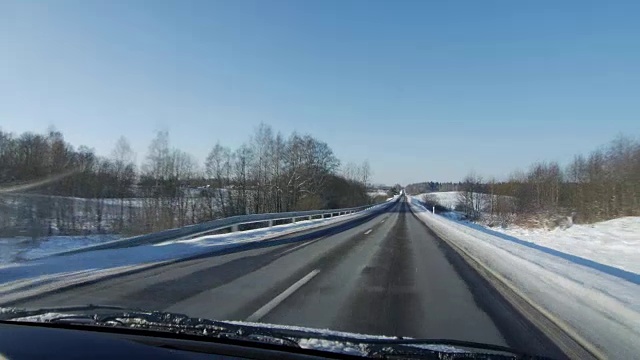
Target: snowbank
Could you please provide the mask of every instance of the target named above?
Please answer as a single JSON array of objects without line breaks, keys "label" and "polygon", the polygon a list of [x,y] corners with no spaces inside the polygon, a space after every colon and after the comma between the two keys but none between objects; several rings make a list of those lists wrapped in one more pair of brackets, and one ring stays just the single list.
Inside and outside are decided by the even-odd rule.
[{"label": "snowbank", "polygon": [[506,228],[492,228],[491,230],[526,241],[560,251],[589,259],[597,262],[640,274],[640,217],[627,217],[586,225],[574,225],[567,229],[558,228],[553,230],[548,230],[540,228],[531,229],[514,226],[510,226]]},{"label": "snowbank", "polygon": [[52,254],[98,244],[119,239],[122,237],[118,235],[87,235],[85,236],[53,236],[34,239],[26,237],[0,238],[0,264],[29,260],[45,257]]},{"label": "snowbank", "polygon": [[581,262],[580,258],[562,253],[556,250],[547,251],[542,247],[535,248],[516,241],[512,241],[466,225],[430,213],[414,199],[410,199],[411,207],[420,219],[442,238],[454,244],[474,257],[479,262],[501,277],[502,281],[540,309],[565,331],[582,344],[590,347],[592,351],[605,358],[635,358],[640,351],[640,307],[640,275],[634,273],[609,271],[609,267],[592,262]]}]

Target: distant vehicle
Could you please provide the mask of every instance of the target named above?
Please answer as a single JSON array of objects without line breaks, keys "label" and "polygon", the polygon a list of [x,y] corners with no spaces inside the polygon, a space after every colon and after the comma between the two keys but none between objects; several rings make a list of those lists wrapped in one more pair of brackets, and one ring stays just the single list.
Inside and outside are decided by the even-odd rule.
[{"label": "distant vehicle", "polygon": [[235,358],[276,358],[299,359],[351,358],[454,359],[487,359],[542,358],[528,355],[506,347],[455,340],[427,340],[393,337],[373,336],[289,326],[208,320],[172,313],[135,310],[112,306],[87,305],[85,306],[28,310],[0,308],[0,353],[9,359],[54,358],[142,358],[165,359],[169,358],[198,359],[215,354]]}]

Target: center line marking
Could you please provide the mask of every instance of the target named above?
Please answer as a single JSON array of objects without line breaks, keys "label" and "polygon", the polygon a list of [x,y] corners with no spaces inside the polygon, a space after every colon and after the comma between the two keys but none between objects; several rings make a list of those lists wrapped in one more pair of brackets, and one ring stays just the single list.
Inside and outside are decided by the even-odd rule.
[{"label": "center line marking", "polygon": [[283,252],[282,255],[292,252],[298,249],[309,245],[313,243],[314,243],[320,239],[316,239],[318,240],[315,240],[305,243],[302,244],[289,249]]},{"label": "center line marking", "polygon": [[249,322],[254,322],[258,321],[266,315],[282,302],[319,273],[320,271],[319,269],[315,269],[304,277],[299,280],[295,283],[255,312],[245,320]]},{"label": "center line marking", "polygon": [[386,219],[385,219],[380,222],[383,223],[384,223]]},{"label": "center line marking", "polygon": [[363,234],[367,235],[372,232],[372,229],[370,229],[368,230]]}]

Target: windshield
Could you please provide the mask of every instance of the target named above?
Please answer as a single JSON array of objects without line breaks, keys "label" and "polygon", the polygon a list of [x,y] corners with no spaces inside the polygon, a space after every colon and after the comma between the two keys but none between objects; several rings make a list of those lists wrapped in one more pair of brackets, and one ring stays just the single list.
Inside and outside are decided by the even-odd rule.
[{"label": "windshield", "polygon": [[236,324],[306,328],[388,339],[418,339],[453,350],[463,342],[479,343],[552,358],[634,358],[640,350],[640,155],[638,98],[640,94],[640,4],[567,2],[257,1],[50,1],[28,2],[0,1],[0,305],[0,318],[53,322],[69,314],[60,308],[111,305],[122,311],[158,312]]}]

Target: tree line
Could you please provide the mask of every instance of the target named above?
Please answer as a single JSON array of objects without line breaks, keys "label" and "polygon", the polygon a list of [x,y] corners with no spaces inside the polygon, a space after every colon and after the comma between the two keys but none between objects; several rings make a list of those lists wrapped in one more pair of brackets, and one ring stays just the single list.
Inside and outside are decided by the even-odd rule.
[{"label": "tree line", "polygon": [[[217,218],[243,214],[348,207],[370,203],[366,190],[372,174],[368,162],[358,165],[350,163],[343,166],[328,144],[311,136],[294,133],[286,137],[263,124],[257,128],[248,141],[234,150],[217,142],[202,165],[189,153],[171,146],[168,131],[158,131],[139,167],[128,140],[120,138],[109,156],[98,156],[93,149],[83,146],[76,148],[65,141],[61,132],[51,129],[45,134],[25,133],[18,136],[0,131],[0,218],[0,232],[28,233],[33,236],[55,233],[103,232],[140,233],[187,225]],[[20,190],[7,193],[11,188]]]},{"label": "tree line", "polygon": [[440,182],[430,181],[428,182],[424,182],[409,184],[405,186],[405,191],[409,194],[416,194],[432,192],[440,192],[459,191],[461,187],[461,182],[453,183],[455,182]]},{"label": "tree line", "polygon": [[506,181],[498,181],[491,179],[483,181],[482,177],[472,172],[461,182],[460,209],[472,217],[476,217],[482,212],[503,218],[517,216],[520,221],[531,221],[538,222],[559,217],[570,217],[572,222],[589,223],[627,216],[640,216],[640,141],[620,135],[610,143],[597,149],[586,155],[576,155],[570,163],[563,167],[557,162],[537,162],[531,165],[527,171],[517,171],[511,174]]}]

